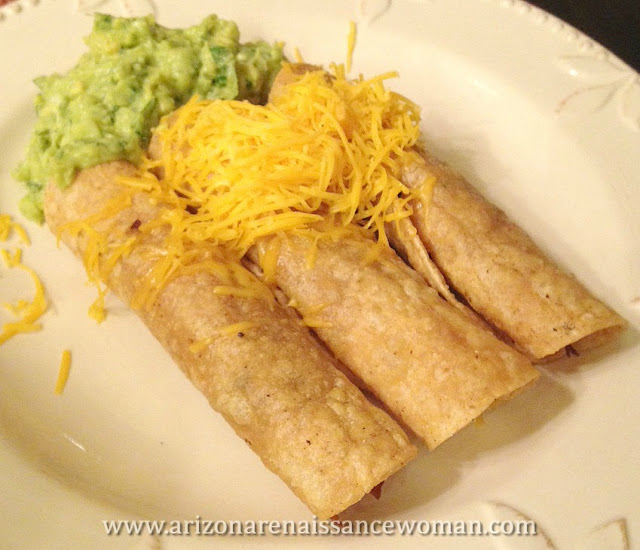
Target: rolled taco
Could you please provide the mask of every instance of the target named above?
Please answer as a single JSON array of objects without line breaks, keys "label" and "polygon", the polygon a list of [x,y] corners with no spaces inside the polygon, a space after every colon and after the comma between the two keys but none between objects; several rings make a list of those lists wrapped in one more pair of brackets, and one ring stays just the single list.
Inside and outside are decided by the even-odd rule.
[{"label": "rolled taco", "polygon": [[[625,320],[591,294],[574,276],[562,270],[539,249],[528,235],[485,199],[456,172],[430,154],[417,142],[410,153],[402,155],[400,180],[411,189],[423,189],[410,199],[412,214],[410,218],[401,218],[386,225],[387,236],[397,250],[443,298],[476,322],[486,322],[498,335],[534,360],[547,360],[600,345],[620,334],[626,325]],[[318,69],[307,65],[285,66],[277,74],[270,95],[271,100],[278,100],[289,86],[302,78],[305,72]]]},{"label": "rolled taco", "polygon": [[[305,261],[313,244],[303,237],[287,236],[281,238],[275,276],[278,285],[290,299],[305,321],[331,350],[391,412],[423,439],[429,449],[435,448],[495,404],[508,398],[535,380],[539,374],[526,358],[463,313],[446,302],[390,249],[385,249],[374,263],[366,261],[377,245],[355,229],[338,241],[327,240],[318,243],[313,267]],[[257,249],[265,249],[269,244],[262,241]],[[253,251],[254,257],[259,262],[259,251]]]},{"label": "rolled taco", "polygon": [[[248,113],[242,105],[190,104],[165,120],[153,135],[149,150],[151,170],[159,177],[160,197],[177,190],[192,204],[195,215],[184,223],[198,236],[225,214],[229,227],[213,236],[220,239],[229,234],[243,238],[237,228],[265,227],[274,236],[256,236],[249,257],[264,269],[266,280],[280,288],[329,349],[399,419],[421,437],[432,450],[500,400],[505,399],[539,377],[529,360],[502,342],[473,317],[446,302],[389,248],[374,240],[372,234],[353,223],[337,228],[330,216],[325,220],[320,213],[333,207],[323,205],[308,214],[323,219],[317,226],[270,231],[279,220],[301,215],[298,205],[309,207],[316,195],[334,200],[338,208],[348,193],[312,188],[309,197],[301,200],[297,173],[303,175],[308,164],[325,162],[304,151],[282,150],[281,139],[291,143],[313,141],[318,134],[332,141],[336,135],[342,144],[348,141],[347,132],[360,122],[347,113],[341,125],[333,115],[324,134],[314,130],[303,136],[296,134],[301,122],[280,114],[291,106],[288,85],[308,70],[287,66],[279,73],[271,95],[283,94],[272,109]],[[331,78],[318,70],[311,75],[318,96],[331,94]],[[249,210],[263,209],[259,217],[243,219],[239,208],[262,194],[266,197],[260,204],[251,204]],[[269,155],[284,159],[269,171],[260,168],[256,158]],[[392,146],[381,146],[374,156],[380,164],[395,161],[384,156]],[[346,99],[343,110],[336,99],[338,116],[356,107]],[[282,211],[283,198],[297,206],[294,211]],[[403,99],[388,110],[405,114]],[[286,165],[291,158],[305,161],[301,168]],[[247,169],[243,173],[232,164],[246,160]],[[277,178],[282,172],[295,175],[283,182]],[[263,203],[269,201],[275,203],[275,216]],[[316,172],[311,172],[307,189],[316,181]],[[383,182],[392,185],[389,169]],[[238,156],[227,160],[228,149]],[[353,158],[363,149],[357,144]],[[372,211],[380,204],[371,199]],[[175,231],[181,240],[186,231]],[[304,87],[295,93],[305,96]],[[387,125],[382,123],[378,138]],[[371,101],[376,106],[385,99]],[[263,185],[259,179],[270,180]]]},{"label": "rolled taco", "polygon": [[[212,271],[206,269],[208,252],[202,251],[194,268],[182,275],[178,273],[163,286],[148,306],[140,308],[137,313],[191,381],[261,459],[267,468],[276,473],[318,518],[328,518],[346,509],[413,458],[417,451],[400,427],[385,413],[368,402],[361,392],[338,371],[332,357],[283,307],[260,298],[246,298],[215,293],[221,282]],[[166,227],[161,224],[154,230],[139,236],[138,228],[163,216],[162,205],[153,205],[144,192],[129,193],[128,206],[114,209],[111,215],[94,216],[110,207],[124,190],[115,180],[120,176],[131,176],[136,169],[126,162],[113,162],[82,170],[67,191],[51,184],[45,192],[45,212],[47,223],[75,253],[86,258],[95,241],[89,233],[96,232],[108,242],[111,251],[134,239],[135,243],[110,266],[107,283],[125,302],[131,304],[162,251]],[[89,220],[90,226],[82,230],[82,220]]]},{"label": "rolled taco", "polygon": [[464,298],[468,305],[513,342],[516,347],[535,360],[543,360],[601,345],[620,334],[626,325],[625,320],[589,292],[573,275],[562,270],[538,248],[531,238],[500,210],[485,199],[458,173],[426,151],[419,150],[404,167],[402,180],[409,186],[420,186],[424,180],[436,179],[432,194],[423,200],[414,201],[411,220],[426,250],[455,292]]}]

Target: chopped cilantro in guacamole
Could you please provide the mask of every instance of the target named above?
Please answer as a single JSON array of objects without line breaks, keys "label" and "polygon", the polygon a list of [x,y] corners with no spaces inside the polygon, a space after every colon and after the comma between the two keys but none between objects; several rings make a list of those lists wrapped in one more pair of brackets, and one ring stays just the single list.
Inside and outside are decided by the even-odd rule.
[{"label": "chopped cilantro in guacamole", "polygon": [[85,39],[89,50],[66,75],[54,74],[37,78],[34,82],[40,91],[35,103],[38,118],[25,159],[15,171],[14,176],[26,184],[27,192],[20,205],[22,213],[32,220],[43,222],[42,199],[44,187],[50,180],[67,187],[78,170],[115,159],[124,159],[137,163],[149,139],[151,130],[163,116],[185,103],[195,94],[208,99],[246,99],[253,102],[264,102],[283,58],[281,47],[263,42],[240,44],[237,25],[211,14],[198,25],[185,29],[169,29],[156,24],[153,17],[121,18],[98,14],[94,18],[93,32]]}]

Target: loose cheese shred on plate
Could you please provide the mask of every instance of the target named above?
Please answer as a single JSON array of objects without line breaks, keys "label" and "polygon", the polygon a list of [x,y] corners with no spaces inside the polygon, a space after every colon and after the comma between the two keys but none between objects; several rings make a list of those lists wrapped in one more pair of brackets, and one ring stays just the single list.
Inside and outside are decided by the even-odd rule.
[{"label": "loose cheese shred on plate", "polygon": [[18,236],[22,243],[29,247],[30,241],[26,232],[20,225],[12,221],[10,216],[5,214],[0,214],[0,242],[6,242],[10,235],[11,231],[14,231]]},{"label": "loose cheese shred on plate", "polygon": [[[21,299],[15,304],[4,304],[4,307],[19,319],[13,322],[4,323],[0,335],[0,345],[15,335],[21,333],[33,332],[41,329],[41,325],[36,322],[47,309],[47,303],[42,282],[34,270],[22,263],[22,250],[17,248],[11,253],[5,249],[0,249],[0,255],[7,267],[20,269],[28,273],[35,285],[35,294],[32,301]],[[2,214],[0,218],[0,242],[6,242],[9,238],[12,231],[16,234],[21,242],[28,247],[30,243],[26,231],[18,224],[12,221],[10,216]]]},{"label": "loose cheese shred on plate", "polygon": [[349,31],[347,39],[347,45],[346,68],[346,72],[349,73],[351,69],[354,50],[357,32],[356,24],[352,21],[350,21],[349,26]]},{"label": "loose cheese shred on plate", "polygon": [[71,364],[71,354],[69,350],[65,350],[62,352],[58,375],[56,382],[54,390],[55,394],[62,394],[66,385],[69,376]]},{"label": "loose cheese shred on plate", "polygon": [[[352,225],[378,240],[379,250],[388,245],[385,224],[411,215],[410,200],[422,194],[422,189],[410,189],[400,181],[401,165],[419,139],[419,107],[404,97],[385,88],[385,81],[397,75],[393,72],[366,79],[347,80],[344,65],[332,65],[332,75],[322,70],[310,71],[281,88],[266,106],[234,101],[192,99],[156,128],[161,153],[142,160],[138,177],[121,178],[132,193],[144,190],[164,211],[158,219],[138,226],[139,237],[161,225],[168,227],[164,253],[142,284],[132,304],[133,308],[148,307],[166,282],[194,266],[212,271],[221,282],[216,294],[272,299],[239,262],[254,244],[275,237],[261,254],[261,266],[266,282],[272,282],[278,255],[278,239],[289,233],[308,238],[313,244],[306,260],[310,266],[315,260],[315,246],[323,239],[337,239]],[[65,230],[85,230],[91,242],[85,255],[85,264],[94,281],[105,281],[116,261],[127,254],[133,243],[111,250],[105,235],[94,235],[86,222]],[[124,208],[127,202],[122,199],[102,213]]]}]

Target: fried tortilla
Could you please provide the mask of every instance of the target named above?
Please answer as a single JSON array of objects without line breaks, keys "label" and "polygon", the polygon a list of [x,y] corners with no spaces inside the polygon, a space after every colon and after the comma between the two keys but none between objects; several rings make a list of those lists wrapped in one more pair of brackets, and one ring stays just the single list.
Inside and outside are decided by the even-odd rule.
[{"label": "fried tortilla", "polygon": [[[250,255],[255,264],[261,265],[268,252],[278,250],[273,282],[288,297],[307,323],[334,354],[392,413],[422,438],[431,450],[468,424],[495,403],[508,397],[537,378],[538,373],[525,357],[500,341],[466,308],[446,302],[387,246],[377,261],[369,262],[380,250],[370,235],[366,236],[353,225],[341,232],[338,240],[306,238],[286,231],[275,237],[260,237]],[[153,133],[148,154],[156,162],[154,171],[161,179],[167,177],[162,167],[177,153],[163,143],[159,133]],[[306,66],[280,70],[271,94],[285,93],[286,85],[304,73]],[[181,158],[185,158],[194,141],[179,145]],[[318,227],[329,235],[333,225]],[[165,121],[170,128],[176,119],[173,115]]]},{"label": "fried tortilla", "polygon": [[429,449],[433,449],[472,421],[497,402],[504,400],[536,379],[539,373],[524,356],[499,340],[489,331],[446,302],[389,248],[384,249],[376,261],[367,263],[376,242],[363,236],[355,229],[339,241],[323,240],[317,243],[317,254],[313,266],[308,266],[309,248],[314,245],[305,237],[287,236],[282,238],[275,277],[278,285],[291,300],[294,306],[341,362],[345,364],[388,409],[424,440]]},{"label": "fried tortilla", "polygon": [[[163,287],[149,308],[139,309],[137,313],[191,381],[261,459],[267,468],[276,473],[318,518],[329,518],[353,504],[413,458],[417,451],[400,427],[386,413],[372,405],[338,369],[332,357],[283,307],[263,300],[220,295],[213,291],[219,283],[211,272],[201,270],[173,278]],[[105,208],[121,190],[116,177],[135,173],[134,167],[124,162],[113,162],[82,171],[69,189],[62,191],[55,185],[48,186],[45,201],[46,220],[56,234],[68,223],[83,219]],[[165,229],[160,224],[157,229],[143,236],[134,248],[114,266],[107,282],[114,292],[129,304],[162,247]],[[107,235],[115,247],[135,233],[140,225],[158,218],[162,207],[152,205],[142,191],[134,195],[130,206],[95,224],[93,229]],[[62,230],[61,238],[77,255],[84,256],[88,244],[87,234],[73,236]],[[247,322],[252,326],[243,332],[225,332],[224,327]],[[207,342],[197,350],[197,342]]]},{"label": "fried tortilla", "polygon": [[485,199],[459,174],[427,152],[421,152],[405,170],[403,180],[408,186],[417,186],[427,178],[435,178],[436,183],[427,204],[415,203],[412,221],[430,257],[442,272],[453,289],[463,297],[472,309],[512,340],[515,346],[535,360],[552,358],[570,345],[569,351],[580,351],[603,344],[621,333],[626,324],[625,320],[594,296],[572,275],[562,270],[537,247],[531,238],[500,210]]}]

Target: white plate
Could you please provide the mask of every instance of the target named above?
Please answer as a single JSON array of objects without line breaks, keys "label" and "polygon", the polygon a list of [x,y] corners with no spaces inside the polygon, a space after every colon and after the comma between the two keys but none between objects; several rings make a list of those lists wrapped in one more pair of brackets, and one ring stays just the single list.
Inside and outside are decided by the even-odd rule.
[{"label": "white plate", "polygon": [[[153,6],[161,23],[172,27],[195,23],[210,11],[239,22],[243,39],[286,40],[289,54],[296,45],[308,62],[344,61],[349,19],[359,23],[353,69],[369,75],[397,68],[401,76],[392,86],[422,104],[427,141],[519,222],[561,264],[578,274],[584,283],[637,326],[640,319],[640,167],[640,86],[637,74],[588,38],[530,5],[511,0],[338,1],[313,2],[244,0],[235,2],[161,0]],[[43,278],[51,305],[39,333],[14,337],[0,349],[0,548],[69,548],[128,547],[145,542],[138,537],[105,537],[101,520],[118,518],[240,520],[311,520],[309,512],[230,430],[177,369],[133,314],[110,297],[111,315],[100,327],[85,315],[95,291],[86,286],[82,266],[65,250],[57,250],[50,232],[25,222],[33,241],[24,258]],[[569,548],[586,539],[602,548],[616,548],[622,523],[636,539],[640,531],[640,435],[636,403],[640,392],[640,343],[634,329],[617,346],[550,367],[537,387],[486,416],[485,425],[470,427],[428,455],[423,450],[417,460],[385,484],[381,501],[368,497],[345,514],[346,518],[464,521],[519,518],[514,509],[536,521],[558,548]],[[22,191],[8,175],[22,155],[33,120],[33,77],[69,68],[83,49],[81,38],[90,31],[92,9],[127,15],[147,11],[147,0],[23,1],[0,10],[0,211],[18,216],[16,203]],[[371,546],[428,544],[440,548],[545,548],[542,537],[428,537],[366,538]],[[226,537],[224,543],[355,546],[365,541],[356,537],[252,538]],[[52,393],[61,351],[68,348],[73,352],[72,374],[62,397]],[[159,538],[164,549],[211,545],[219,537]],[[20,285],[28,293],[30,284],[4,272],[0,272],[0,301]],[[621,520],[594,534],[588,533],[613,520]]]}]

